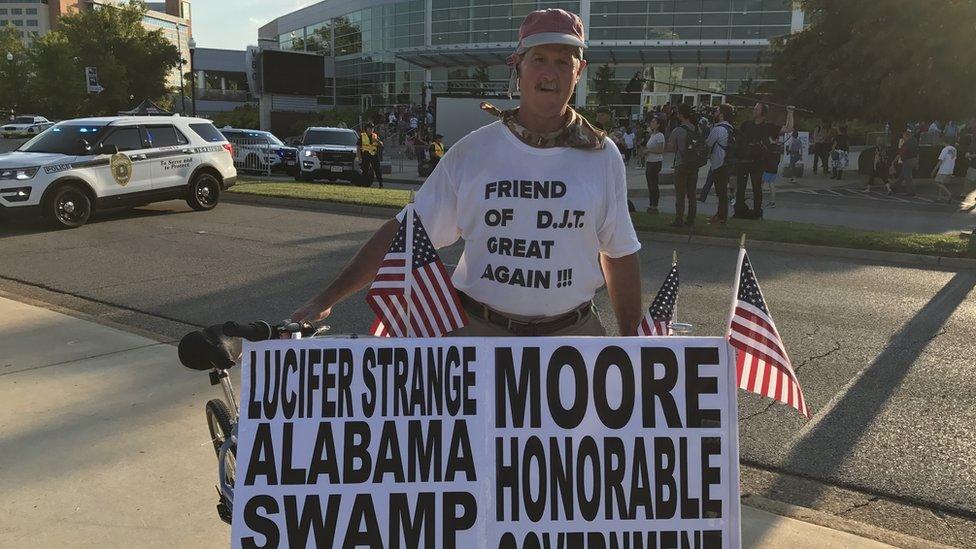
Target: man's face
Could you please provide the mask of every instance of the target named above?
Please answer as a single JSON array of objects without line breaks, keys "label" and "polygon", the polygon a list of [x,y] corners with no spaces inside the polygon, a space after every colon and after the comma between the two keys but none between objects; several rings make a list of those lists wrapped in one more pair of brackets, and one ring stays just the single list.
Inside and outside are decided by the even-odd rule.
[{"label": "man's face", "polygon": [[575,48],[563,45],[544,45],[531,48],[519,63],[520,71],[521,108],[539,116],[549,117],[562,115],[574,90],[578,78],[586,63],[574,57]]},{"label": "man's face", "polygon": [[765,115],[763,106],[761,103],[757,103],[754,108],[754,114],[753,112],[754,119],[762,119]]}]

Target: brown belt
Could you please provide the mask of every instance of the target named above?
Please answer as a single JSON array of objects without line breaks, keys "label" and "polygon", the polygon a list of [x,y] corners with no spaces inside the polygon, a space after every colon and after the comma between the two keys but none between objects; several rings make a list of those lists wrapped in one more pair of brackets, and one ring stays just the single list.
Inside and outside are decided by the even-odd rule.
[{"label": "brown belt", "polygon": [[541,321],[524,321],[513,319],[499,312],[492,309],[462,292],[458,291],[458,295],[462,305],[468,313],[497,326],[504,328],[516,336],[546,336],[576,324],[588,316],[592,310],[592,302],[586,302],[570,312],[552,319]]}]

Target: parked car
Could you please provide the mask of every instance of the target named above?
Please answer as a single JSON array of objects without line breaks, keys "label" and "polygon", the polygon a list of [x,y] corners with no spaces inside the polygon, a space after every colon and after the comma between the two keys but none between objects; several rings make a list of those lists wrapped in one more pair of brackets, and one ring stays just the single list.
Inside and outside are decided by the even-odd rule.
[{"label": "parked car", "polygon": [[325,179],[329,181],[344,180],[359,185],[365,184],[365,179],[356,168],[356,160],[358,152],[358,134],[351,129],[327,127],[311,127],[304,131],[298,153],[300,165],[299,170],[295,177],[296,181],[310,181]]},{"label": "parked car", "polygon": [[39,134],[55,124],[42,116],[30,115],[22,115],[14,118],[13,122],[7,124],[0,127],[0,131],[6,137],[11,137],[25,134],[30,135]]},{"label": "parked car", "polygon": [[210,210],[217,205],[222,191],[235,184],[237,173],[232,161],[233,147],[208,120],[199,118],[134,116],[78,119],[61,122],[25,143],[15,151],[0,155],[0,218],[43,216],[56,228],[73,228],[84,225],[98,210],[142,205],[165,200],[184,199],[195,210]]},{"label": "parked car", "polygon": [[286,145],[269,131],[229,128],[222,128],[221,132],[230,143],[234,144],[235,153],[234,158],[235,166],[240,171],[244,171],[268,173],[278,171],[294,176],[297,171],[297,148]]}]

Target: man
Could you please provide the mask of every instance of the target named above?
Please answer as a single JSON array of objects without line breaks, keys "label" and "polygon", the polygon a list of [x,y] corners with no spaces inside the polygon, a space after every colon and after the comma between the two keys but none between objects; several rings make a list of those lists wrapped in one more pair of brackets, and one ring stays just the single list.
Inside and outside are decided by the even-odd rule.
[{"label": "man", "polygon": [[827,139],[829,123],[823,122],[816,127],[813,134],[813,149],[814,159],[812,173],[816,174],[818,170],[818,164],[822,166],[825,173],[828,171],[828,152],[829,147]]},{"label": "man", "polygon": [[443,135],[435,133],[433,141],[430,146],[430,160],[432,169],[436,168],[441,159],[445,155],[445,150],[443,142]]},{"label": "man", "polygon": [[[706,144],[710,151],[710,169],[706,182],[706,188],[709,182],[714,184],[718,198],[718,208],[715,215],[708,220],[708,224],[723,224],[727,223],[728,207],[728,180],[730,173],[729,157],[728,152],[733,137],[734,131],[731,121],[734,120],[734,107],[729,104],[721,104],[718,109],[715,116],[715,122],[707,138]],[[708,193],[703,189],[702,198]]]},{"label": "man", "polygon": [[898,194],[905,194],[911,197],[916,195],[913,179],[913,174],[918,165],[919,148],[918,141],[910,130],[906,129],[903,135],[903,140],[897,157],[901,164],[901,169],[897,180],[896,181],[896,186],[899,190]]},{"label": "man", "polygon": [[374,130],[374,126],[372,122],[367,122],[364,129],[360,134],[359,147],[363,177],[366,178],[367,183],[371,186],[373,178],[377,179],[379,188],[383,188],[383,183],[382,172],[379,162],[379,148],[383,144]]},{"label": "man", "polygon": [[[753,120],[744,122],[739,129],[737,138],[738,156],[736,199],[734,210],[734,218],[762,218],[763,196],[762,181],[765,165],[772,154],[778,158],[779,152],[771,149],[771,144],[778,141],[780,136],[785,133],[792,133],[794,124],[794,106],[787,107],[787,120],[783,127],[766,121],[768,106],[760,102],[755,105],[753,112]],[[746,185],[751,180],[753,194],[753,210],[748,209],[745,201]]]},{"label": "man", "polygon": [[[606,335],[591,301],[605,281],[620,335],[634,336],[643,314],[637,253],[640,248],[627,208],[626,172],[619,155],[602,131],[596,129],[567,105],[587,63],[582,58],[585,31],[579,16],[557,8],[531,12],[521,25],[518,49],[508,60],[514,71],[512,83],[521,89],[520,107],[502,112],[487,104],[482,107],[502,119],[474,131],[453,145],[416,195],[414,207],[435,247],[449,246],[462,237],[465,247],[452,278],[470,323],[452,336],[521,336]],[[291,316],[295,320],[318,321],[328,316],[337,302],[372,282],[403,217],[403,212],[378,230],[333,283]]]},{"label": "man", "polygon": [[[680,125],[673,130],[666,149],[675,152],[674,161],[675,201],[676,209],[675,220],[669,225],[673,227],[692,226],[695,220],[697,206],[695,197],[700,165],[697,156],[689,148],[695,139],[702,139],[692,118],[694,115],[692,107],[686,103],[682,103],[677,110]],[[685,217],[685,204],[687,200],[687,214]]]},{"label": "man", "polygon": [[629,166],[629,162],[634,154],[636,146],[636,134],[631,126],[627,126],[622,136],[624,144],[624,161],[625,165]]},{"label": "man", "polygon": [[954,173],[958,154],[957,150],[953,145],[953,140],[946,133],[941,138],[944,146],[939,155],[937,164],[931,173],[938,191],[938,196],[937,200],[948,203],[952,201],[952,195],[946,185],[952,181]]},{"label": "man", "polygon": [[609,108],[600,106],[597,110],[596,115],[597,120],[595,126],[599,129],[607,133],[609,133],[612,129],[611,112]]}]

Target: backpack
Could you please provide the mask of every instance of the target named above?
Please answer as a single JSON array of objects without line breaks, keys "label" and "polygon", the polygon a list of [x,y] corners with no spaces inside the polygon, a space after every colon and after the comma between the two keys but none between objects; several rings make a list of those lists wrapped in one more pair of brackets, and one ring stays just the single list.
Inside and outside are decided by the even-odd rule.
[{"label": "backpack", "polygon": [[718,140],[715,142],[715,146],[722,148],[725,152],[725,158],[722,166],[734,166],[737,162],[736,153],[738,149],[736,145],[736,131],[729,122],[722,122],[717,125],[724,128],[727,133],[727,145],[723,147]]},{"label": "backpack", "polygon": [[686,133],[686,145],[682,153],[682,161],[679,167],[687,169],[698,169],[705,165],[708,161],[709,155],[709,151],[706,144],[706,140],[698,130],[693,126],[688,126],[682,125],[681,127]]}]

